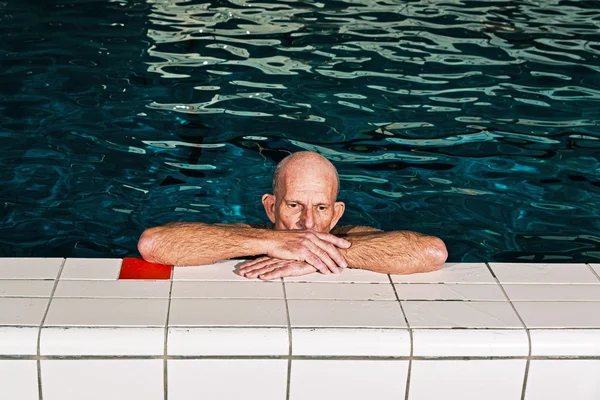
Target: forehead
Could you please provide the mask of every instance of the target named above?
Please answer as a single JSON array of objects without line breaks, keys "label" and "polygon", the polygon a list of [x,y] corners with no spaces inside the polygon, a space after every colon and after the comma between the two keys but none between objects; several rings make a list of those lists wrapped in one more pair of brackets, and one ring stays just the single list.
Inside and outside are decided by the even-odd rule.
[{"label": "forehead", "polygon": [[337,180],[333,177],[327,174],[317,174],[313,175],[297,174],[286,174],[281,181],[284,197],[287,200],[299,200],[329,203],[335,201]]}]

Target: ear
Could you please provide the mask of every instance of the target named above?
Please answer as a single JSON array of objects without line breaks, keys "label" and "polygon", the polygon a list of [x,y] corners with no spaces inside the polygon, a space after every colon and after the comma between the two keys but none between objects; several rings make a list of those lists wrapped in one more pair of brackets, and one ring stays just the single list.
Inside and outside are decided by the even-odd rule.
[{"label": "ear", "polygon": [[345,210],[345,203],[343,202],[335,202],[334,205],[334,215],[330,225],[330,230],[334,228],[337,223],[342,216]]},{"label": "ear", "polygon": [[262,197],[262,202],[266,213],[268,217],[272,223],[275,223],[275,207],[276,199],[274,195],[268,194],[264,194]]}]

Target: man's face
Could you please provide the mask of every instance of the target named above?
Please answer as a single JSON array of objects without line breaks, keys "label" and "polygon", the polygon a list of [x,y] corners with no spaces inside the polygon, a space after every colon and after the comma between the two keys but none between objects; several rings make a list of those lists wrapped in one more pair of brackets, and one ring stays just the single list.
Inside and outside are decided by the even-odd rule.
[{"label": "man's face", "polygon": [[335,201],[337,192],[337,178],[326,171],[305,170],[300,173],[287,172],[281,177],[277,196],[271,195],[263,195],[263,203],[268,216],[274,224],[275,229],[287,230],[298,229],[307,229],[327,233],[333,228],[343,214],[344,208],[344,203]]}]

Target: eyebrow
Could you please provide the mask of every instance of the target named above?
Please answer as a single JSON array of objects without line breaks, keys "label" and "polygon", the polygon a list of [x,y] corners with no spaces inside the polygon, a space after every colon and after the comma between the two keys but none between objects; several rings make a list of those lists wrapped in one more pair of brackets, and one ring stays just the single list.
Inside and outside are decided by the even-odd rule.
[{"label": "eyebrow", "polygon": [[[287,203],[296,203],[304,205],[304,203],[300,201],[296,200],[289,199],[285,199],[283,200]],[[316,204],[318,206],[324,205],[326,206],[330,206],[330,203],[325,202],[321,202]]]}]

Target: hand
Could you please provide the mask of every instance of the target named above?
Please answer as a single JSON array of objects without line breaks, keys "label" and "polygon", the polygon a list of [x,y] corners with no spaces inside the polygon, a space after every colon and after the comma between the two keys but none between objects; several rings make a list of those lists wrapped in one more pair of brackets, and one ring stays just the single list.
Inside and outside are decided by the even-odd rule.
[{"label": "hand", "polygon": [[238,271],[239,274],[247,278],[258,278],[262,280],[270,280],[290,276],[300,276],[312,273],[317,272],[317,269],[308,263],[300,261],[286,260],[277,259],[269,257],[263,257],[243,264]]},{"label": "hand", "polygon": [[276,259],[297,261],[304,262],[314,267],[320,272],[324,274],[335,273],[340,273],[340,268],[346,268],[347,264],[339,249],[345,249],[350,247],[351,243],[346,240],[327,233],[321,233],[309,230],[289,230],[287,231],[274,231],[275,236],[267,250],[266,254],[270,257]]}]

